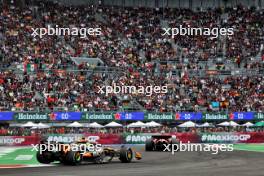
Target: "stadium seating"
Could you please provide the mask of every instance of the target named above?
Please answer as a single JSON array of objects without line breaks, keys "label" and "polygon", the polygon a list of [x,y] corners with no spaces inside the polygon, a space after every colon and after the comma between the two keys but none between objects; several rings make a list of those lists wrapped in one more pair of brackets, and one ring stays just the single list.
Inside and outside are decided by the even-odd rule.
[{"label": "stadium seating", "polygon": [[[69,110],[80,111],[84,110],[103,111],[114,111],[122,108],[122,99],[125,95],[111,94],[107,96],[98,93],[98,86],[108,85],[113,83],[138,86],[159,85],[168,85],[170,91],[166,94],[158,94],[147,96],[138,94],[128,95],[129,99],[140,108],[150,111],[163,112],[190,111],[264,111],[264,86],[263,69],[264,17],[262,12],[252,8],[247,8],[240,6],[236,8],[216,9],[205,11],[195,11],[184,9],[167,9],[161,13],[156,9],[112,7],[107,6],[94,8],[90,6],[71,7],[47,2],[41,2],[37,6],[21,9],[12,6],[3,8],[0,15],[0,38],[2,43],[0,50],[1,67],[0,76],[0,111],[36,111]],[[213,38],[202,36],[178,36],[172,39],[168,36],[162,36],[162,28],[176,26],[180,24],[188,24],[195,27],[201,25],[209,27],[233,27],[235,32],[233,36]],[[84,38],[73,36],[61,36],[51,35],[40,38],[32,36],[32,28],[40,28],[48,25],[93,27],[98,27],[102,29],[102,36],[88,36]],[[98,58],[104,63],[100,65],[92,65],[87,62],[79,64],[73,62],[72,57],[83,57]],[[206,74],[208,70],[216,70],[215,75]],[[215,109],[211,104],[218,101],[219,107]],[[236,75],[235,70],[239,70],[240,74]],[[110,73],[106,68],[113,68]],[[122,71],[118,71],[121,67]]]}]

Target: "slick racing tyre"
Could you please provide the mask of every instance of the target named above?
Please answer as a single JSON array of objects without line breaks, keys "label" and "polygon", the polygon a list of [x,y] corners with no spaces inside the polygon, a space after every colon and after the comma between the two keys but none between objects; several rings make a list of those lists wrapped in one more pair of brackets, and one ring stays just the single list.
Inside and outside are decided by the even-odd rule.
[{"label": "slick racing tyre", "polygon": [[152,138],[148,139],[147,138],[145,145],[145,151],[153,151],[154,149],[154,144]]},{"label": "slick racing tyre", "polygon": [[131,148],[122,147],[120,150],[120,156],[119,158],[122,163],[130,163],[132,160],[133,156],[133,152]]},{"label": "slick racing tyre", "polygon": [[39,150],[36,155],[37,161],[40,163],[44,164],[48,164],[54,161],[53,158],[52,153],[48,152],[42,152],[41,154]]},{"label": "slick racing tyre", "polygon": [[82,161],[82,156],[80,152],[78,151],[69,151],[66,156],[65,160],[67,161],[63,163],[66,163],[64,164],[75,165],[79,165]]}]

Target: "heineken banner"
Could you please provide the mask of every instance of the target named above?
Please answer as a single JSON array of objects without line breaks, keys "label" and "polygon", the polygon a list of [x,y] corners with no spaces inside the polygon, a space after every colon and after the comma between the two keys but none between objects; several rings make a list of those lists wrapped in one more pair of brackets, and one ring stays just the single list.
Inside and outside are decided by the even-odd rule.
[{"label": "heineken banner", "polygon": [[82,116],[82,120],[95,121],[111,121],[115,120],[115,114],[110,112],[108,113],[90,113],[86,112],[88,113],[83,113]]},{"label": "heineken banner", "polygon": [[145,115],[145,120],[151,121],[154,120],[154,121],[157,120],[162,120],[166,121],[175,120],[175,118],[173,114],[171,113],[148,113],[146,114]]},{"label": "heineken banner", "polygon": [[229,118],[228,114],[220,113],[203,113],[203,120],[206,121],[213,120],[211,121],[220,120],[228,120]]},{"label": "heineken banner", "polygon": [[257,120],[264,120],[264,113],[255,113],[254,115],[254,119]]},{"label": "heineken banner", "polygon": [[22,112],[20,113],[15,113],[14,118],[14,120],[21,121],[44,121],[49,120],[49,115],[48,113],[34,112],[30,112],[28,113],[24,112],[24,113]]},{"label": "heineken banner", "polygon": [[241,121],[245,120],[250,121],[254,120],[257,121],[264,120],[264,113],[260,112],[244,112],[222,113],[213,113],[191,112],[164,113],[150,112],[0,112],[0,121],[9,121],[13,120],[20,121],[77,121],[81,120],[90,122],[91,121],[111,121],[115,120],[120,121],[124,121],[128,120],[133,121],[177,121],[189,121],[187,120],[196,121],[226,121],[228,120]]}]

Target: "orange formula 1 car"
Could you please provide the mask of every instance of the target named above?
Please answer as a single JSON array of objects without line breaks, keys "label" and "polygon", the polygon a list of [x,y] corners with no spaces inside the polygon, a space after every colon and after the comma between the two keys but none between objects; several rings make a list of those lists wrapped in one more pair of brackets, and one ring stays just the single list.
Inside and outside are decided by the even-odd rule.
[{"label": "orange formula 1 car", "polygon": [[[85,141],[77,141],[79,142],[69,144],[61,143],[56,143],[57,146],[51,150],[47,147],[43,147],[43,145],[47,145],[47,142],[46,144],[42,142],[41,144],[42,148],[39,146],[40,150],[39,150],[36,155],[37,159],[40,163],[47,164],[57,161],[64,164],[69,165],[78,165],[82,163],[88,162],[99,163],[97,164],[103,163],[107,163],[111,162],[113,158],[118,158],[121,162],[126,163],[130,163],[133,159],[140,160],[142,157],[141,153],[133,151],[131,148],[128,148],[124,146],[122,146],[118,149],[117,149],[110,147],[103,147],[96,144],[92,144]],[[92,150],[91,146],[95,146],[97,147]],[[41,150],[43,148],[45,148],[44,150]],[[49,145],[51,145],[50,142]]]}]

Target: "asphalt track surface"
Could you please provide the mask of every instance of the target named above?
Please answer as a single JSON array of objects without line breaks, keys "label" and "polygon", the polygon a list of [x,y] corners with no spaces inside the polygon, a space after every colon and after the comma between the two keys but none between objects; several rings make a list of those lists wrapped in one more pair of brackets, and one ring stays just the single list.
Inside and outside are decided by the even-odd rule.
[{"label": "asphalt track surface", "polygon": [[258,152],[239,151],[227,152],[222,152],[216,155],[213,155],[208,152],[178,152],[174,155],[168,152],[144,152],[143,146],[140,147],[136,147],[138,151],[142,152],[143,156],[142,160],[132,162],[127,164],[114,161],[108,164],[88,164],[77,166],[68,166],[58,165],[50,167],[19,168],[15,169],[0,169],[0,175],[3,176],[162,176],[235,176],[264,176],[264,153]]}]

